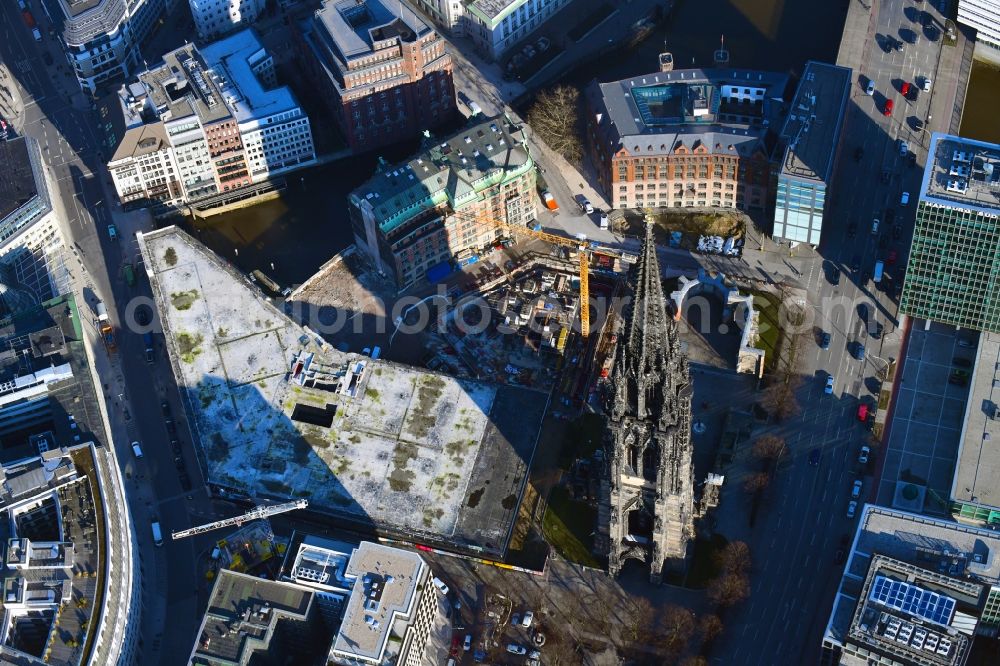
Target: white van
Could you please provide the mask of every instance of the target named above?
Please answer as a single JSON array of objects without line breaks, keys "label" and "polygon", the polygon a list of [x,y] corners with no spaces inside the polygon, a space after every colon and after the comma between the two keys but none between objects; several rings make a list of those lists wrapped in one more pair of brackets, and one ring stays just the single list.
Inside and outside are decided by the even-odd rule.
[{"label": "white van", "polygon": [[131,445],[135,456],[137,459],[141,459],[143,456],[139,441],[134,441]]}]

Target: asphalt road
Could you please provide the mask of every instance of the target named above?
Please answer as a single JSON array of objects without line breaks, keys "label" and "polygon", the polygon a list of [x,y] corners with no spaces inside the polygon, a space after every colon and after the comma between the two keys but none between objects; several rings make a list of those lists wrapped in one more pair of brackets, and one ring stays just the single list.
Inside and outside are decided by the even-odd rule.
[{"label": "asphalt road", "polygon": [[[180,424],[183,457],[195,488],[186,494],[180,486],[160,407],[161,399],[168,399],[175,415],[181,414],[174,380],[157,334],[156,362],[148,365],[141,334],[121,325],[130,299],[150,293],[140,268],[134,289],[125,284],[122,263],[135,261],[138,253],[134,232],[150,224],[141,216],[126,216],[116,207],[94,130],[101,122],[70,74],[56,39],[47,35],[48,21],[40,8],[31,7],[44,35],[37,43],[23,23],[16,3],[0,3],[0,60],[11,76],[3,83],[9,87],[16,82],[16,98],[21,112],[10,117],[16,132],[37,139],[49,171],[54,205],[61,218],[78,300],[82,313],[92,313],[97,298],[105,302],[118,325],[118,350],[110,355],[102,346],[92,324],[85,327],[106,397],[114,446],[126,480],[126,491],[137,534],[144,581],[142,659],[148,663],[181,664],[190,653],[203,605],[197,599],[196,557],[212,544],[212,534],[173,543],[168,538],[161,549],[153,547],[150,522],[155,515],[163,524],[166,533],[227,515],[206,498],[186,427]],[[145,457],[137,461],[129,443],[140,440]],[[120,241],[111,241],[106,227],[113,222],[118,226]],[[54,64],[47,67],[43,58],[48,51]]]}]

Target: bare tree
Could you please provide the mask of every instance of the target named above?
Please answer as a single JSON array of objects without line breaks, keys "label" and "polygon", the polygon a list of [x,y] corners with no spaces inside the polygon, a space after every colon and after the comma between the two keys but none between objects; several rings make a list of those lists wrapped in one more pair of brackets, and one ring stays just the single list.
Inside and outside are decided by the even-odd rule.
[{"label": "bare tree", "polygon": [[786,446],[784,439],[771,435],[758,438],[755,442],[752,449],[754,456],[766,461],[777,460],[784,453]]},{"label": "bare tree", "polygon": [[573,165],[578,165],[582,157],[582,142],[578,131],[580,98],[580,93],[577,88],[567,85],[559,85],[539,93],[535,102],[529,110],[527,116],[528,123],[542,141]]},{"label": "bare tree", "polygon": [[801,385],[801,377],[796,374],[779,371],[778,375],[773,378],[769,385],[761,394],[759,404],[765,410],[777,421],[783,421],[795,416],[802,411],[795,392]]},{"label": "bare tree", "polygon": [[744,541],[734,541],[727,544],[719,554],[720,567],[724,572],[742,575],[747,573],[751,566],[751,555],[749,547]]},{"label": "bare tree", "polygon": [[745,492],[752,495],[764,489],[769,485],[771,478],[769,473],[765,472],[757,472],[747,476],[743,485]]},{"label": "bare tree", "polygon": [[655,612],[655,608],[649,600],[644,597],[636,597],[627,603],[625,610],[625,624],[623,632],[628,640],[635,642],[645,638],[652,624]]},{"label": "bare tree", "polygon": [[722,607],[732,606],[746,599],[750,593],[749,581],[746,575],[731,573],[726,572],[711,581],[708,587],[707,592],[709,599],[715,604]]},{"label": "bare tree", "polygon": [[722,631],[724,627],[722,622],[718,615],[712,614],[700,616],[698,623],[698,630],[702,643],[709,643],[717,637]]},{"label": "bare tree", "polygon": [[693,612],[686,608],[669,603],[661,612],[654,636],[657,645],[673,655],[680,655],[687,647],[688,643],[695,631],[695,616]]},{"label": "bare tree", "polygon": [[691,655],[684,658],[679,664],[679,666],[708,666],[708,660],[704,656],[698,655]]}]

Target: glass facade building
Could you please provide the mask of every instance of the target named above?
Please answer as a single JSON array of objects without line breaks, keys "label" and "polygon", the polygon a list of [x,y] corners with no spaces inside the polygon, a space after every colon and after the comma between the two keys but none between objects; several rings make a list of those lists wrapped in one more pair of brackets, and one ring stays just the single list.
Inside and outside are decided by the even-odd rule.
[{"label": "glass facade building", "polygon": [[806,182],[787,177],[783,174],[779,176],[776,194],[774,225],[774,237],[797,243],[819,244],[822,227],[824,207],[826,195],[826,184],[822,182]]},{"label": "glass facade building", "polygon": [[980,331],[1000,332],[1000,206],[995,194],[1000,191],[1000,171],[993,169],[993,162],[1000,160],[1000,146],[935,133],[917,207],[914,232],[899,309],[909,316]]}]

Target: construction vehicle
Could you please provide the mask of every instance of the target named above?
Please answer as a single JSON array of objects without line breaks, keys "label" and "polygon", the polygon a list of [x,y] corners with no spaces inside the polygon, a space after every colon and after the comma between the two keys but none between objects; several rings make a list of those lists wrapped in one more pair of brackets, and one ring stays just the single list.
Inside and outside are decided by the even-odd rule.
[{"label": "construction vehicle", "polygon": [[109,317],[106,307],[103,302],[98,301],[96,308],[98,327],[105,345],[109,351],[114,351],[116,347],[116,343],[113,326]]},{"label": "construction vehicle", "polygon": [[185,530],[173,532],[171,538],[175,540],[229,526],[239,526],[247,522],[298,509],[302,509],[308,507],[308,500],[300,499],[280,504],[256,506],[245,513],[241,515],[206,524]]},{"label": "construction vehicle", "polygon": [[[635,262],[635,257],[619,251],[601,247],[597,242],[587,240],[582,234],[576,239],[562,236],[542,231],[540,224],[534,222],[532,227],[508,224],[497,220],[496,224],[505,235],[523,238],[534,238],[560,246],[578,249],[579,266],[581,335],[585,341],[589,337],[590,329],[589,289],[589,266],[591,254],[601,254],[629,262]],[[492,222],[483,215],[468,216],[455,212],[451,214],[461,219],[470,219],[482,224]]]}]

